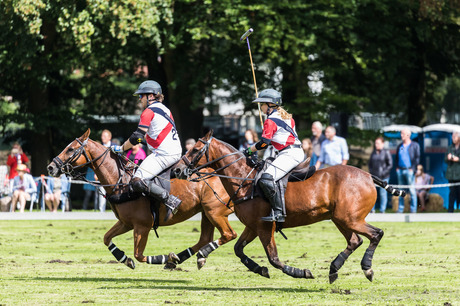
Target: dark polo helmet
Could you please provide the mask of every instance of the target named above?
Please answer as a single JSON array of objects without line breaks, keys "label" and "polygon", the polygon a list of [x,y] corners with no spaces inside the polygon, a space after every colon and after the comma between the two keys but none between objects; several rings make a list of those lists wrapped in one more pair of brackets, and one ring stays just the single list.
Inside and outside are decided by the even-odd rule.
[{"label": "dark polo helmet", "polygon": [[256,103],[272,103],[278,106],[282,105],[281,93],[276,90],[272,89],[265,89],[259,93],[258,98],[251,102]]},{"label": "dark polo helmet", "polygon": [[151,93],[156,95],[162,93],[162,90],[160,84],[155,81],[151,80],[148,80],[141,83],[136,91],[133,95],[133,96],[137,96],[140,94],[147,94]]}]

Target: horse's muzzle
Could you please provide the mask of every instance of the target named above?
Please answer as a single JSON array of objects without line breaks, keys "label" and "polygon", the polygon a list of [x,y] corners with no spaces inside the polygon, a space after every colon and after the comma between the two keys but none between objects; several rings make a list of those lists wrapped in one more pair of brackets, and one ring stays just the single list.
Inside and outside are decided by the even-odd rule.
[{"label": "horse's muzzle", "polygon": [[47,166],[48,174],[51,176],[56,177],[58,174],[59,173],[59,169],[54,162],[52,162]]}]

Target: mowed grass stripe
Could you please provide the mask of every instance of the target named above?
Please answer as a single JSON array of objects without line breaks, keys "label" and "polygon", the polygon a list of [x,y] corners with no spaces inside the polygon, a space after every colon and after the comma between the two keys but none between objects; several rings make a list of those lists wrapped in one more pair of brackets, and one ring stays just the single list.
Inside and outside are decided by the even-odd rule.
[{"label": "mowed grass stripe", "polygon": [[[257,239],[245,248],[246,254],[261,265],[268,266],[272,279],[267,279],[248,271],[233,253],[234,241],[220,248],[211,254],[202,270],[197,270],[195,255],[181,265],[179,270],[168,271],[159,266],[136,263],[136,269],[132,270],[117,262],[102,242],[104,233],[113,225],[113,221],[1,221],[0,226],[0,304],[12,305],[75,304],[87,303],[148,305],[169,303],[196,304],[206,303],[240,305],[256,304],[293,305],[442,305],[460,305],[460,299],[460,242],[460,223],[373,223],[385,231],[385,235],[375,253],[373,264],[375,275],[374,282],[369,282],[361,271],[360,262],[368,243],[365,237],[363,244],[347,261],[340,271],[338,280],[332,285],[328,284],[329,264],[347,246],[344,238],[331,222],[323,222],[306,227],[284,230],[289,240],[276,235],[280,259],[291,266],[311,269],[315,280],[293,279],[270,266],[260,243]],[[179,252],[195,244],[199,237],[200,221],[190,221],[170,227],[160,229],[160,240],[151,233],[145,255],[167,254],[171,251]],[[131,232],[113,239],[115,244],[133,258],[133,239]],[[236,231],[241,234],[243,226],[238,222],[231,222]],[[220,235],[216,230],[215,239]]]}]

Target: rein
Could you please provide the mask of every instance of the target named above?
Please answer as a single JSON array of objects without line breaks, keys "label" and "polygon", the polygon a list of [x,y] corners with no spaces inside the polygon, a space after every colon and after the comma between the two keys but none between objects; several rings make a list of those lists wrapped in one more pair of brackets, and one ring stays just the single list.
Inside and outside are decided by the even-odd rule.
[{"label": "rein", "polygon": [[[228,208],[232,199],[236,196],[243,186],[246,181],[253,181],[256,179],[248,177],[254,172],[255,168],[252,168],[246,177],[235,177],[224,175],[219,174],[216,172],[223,170],[241,160],[244,156],[240,156],[235,160],[230,163],[225,165],[222,167],[211,172],[200,172],[199,170],[209,167],[210,165],[219,161],[227,157],[237,154],[241,154],[241,152],[233,152],[222,156],[213,160],[209,161],[209,147],[213,137],[211,136],[209,140],[205,141],[200,138],[199,141],[205,144],[205,145],[191,161],[184,155],[182,159],[187,166],[185,170],[188,176],[190,176],[194,174],[198,175],[198,178],[190,179],[188,180],[194,182],[204,181],[211,189],[218,200]],[[214,190],[205,180],[209,178],[215,176],[225,178],[242,180],[241,184],[239,185],[237,189],[234,193],[229,199],[227,203],[222,200]],[[207,162],[204,164],[192,169],[205,153]]]}]

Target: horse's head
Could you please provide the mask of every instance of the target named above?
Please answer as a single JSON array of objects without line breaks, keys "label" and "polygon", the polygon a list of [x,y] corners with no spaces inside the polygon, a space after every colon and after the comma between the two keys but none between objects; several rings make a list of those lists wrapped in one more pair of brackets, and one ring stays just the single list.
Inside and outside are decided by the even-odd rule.
[{"label": "horse's head", "polygon": [[70,174],[74,168],[87,163],[90,159],[86,152],[86,146],[88,142],[90,133],[90,129],[88,129],[81,137],[77,138],[72,142],[57,156],[53,160],[47,167],[50,176],[56,176],[62,173]]},{"label": "horse's head", "polygon": [[211,130],[202,138],[200,138],[193,148],[186,152],[182,159],[176,166],[174,169],[174,172],[177,178],[184,179],[188,179],[193,173],[197,171],[197,168],[202,166],[209,162],[209,149],[211,142],[213,138],[213,130]]}]

